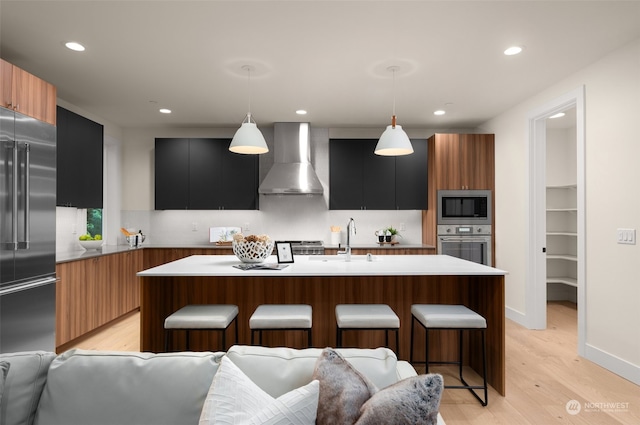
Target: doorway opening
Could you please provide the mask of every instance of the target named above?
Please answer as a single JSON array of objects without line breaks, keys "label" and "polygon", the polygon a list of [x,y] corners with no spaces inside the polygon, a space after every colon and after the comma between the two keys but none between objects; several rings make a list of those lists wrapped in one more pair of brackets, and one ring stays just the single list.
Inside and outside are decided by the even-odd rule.
[{"label": "doorway opening", "polygon": [[[529,236],[531,243],[528,259],[529,271],[526,285],[527,301],[526,307],[528,328],[536,329],[547,329],[547,299],[575,300],[577,306],[578,354],[584,356],[586,328],[585,299],[585,134],[584,86],[573,91],[538,108],[529,115],[530,186],[529,191]],[[561,127],[560,123],[549,118],[563,112],[572,122]]]}]

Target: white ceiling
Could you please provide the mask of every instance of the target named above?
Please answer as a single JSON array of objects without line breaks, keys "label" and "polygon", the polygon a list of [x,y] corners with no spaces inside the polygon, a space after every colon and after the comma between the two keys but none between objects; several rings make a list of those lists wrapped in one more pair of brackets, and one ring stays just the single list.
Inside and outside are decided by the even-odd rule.
[{"label": "white ceiling", "polygon": [[[625,44],[640,37],[640,1],[242,1],[0,1],[0,53],[3,58],[56,85],[59,98],[122,127],[178,126],[239,126],[247,111],[251,91],[251,111],[259,126],[281,121],[308,121],[319,127],[383,127],[389,124],[395,92],[390,66],[399,66],[395,79],[396,114],[404,128],[473,128]],[[83,43],[87,49],[83,54],[67,50],[62,43],[72,40]],[[512,45],[524,45],[522,55],[506,57],[502,50]],[[250,85],[243,64],[254,67]],[[160,106],[174,110],[170,116],[157,113]],[[302,108],[310,111],[306,117],[296,116],[294,110]],[[447,114],[438,118],[431,113],[437,109],[447,109]]]}]

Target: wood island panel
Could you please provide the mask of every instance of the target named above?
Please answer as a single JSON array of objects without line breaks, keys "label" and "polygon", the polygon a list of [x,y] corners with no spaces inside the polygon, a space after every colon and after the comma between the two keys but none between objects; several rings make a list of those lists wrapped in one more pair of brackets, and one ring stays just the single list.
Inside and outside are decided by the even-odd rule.
[{"label": "wood island panel", "polygon": [[[250,344],[249,318],[259,304],[302,303],[313,306],[312,338],[314,347],[336,346],[335,305],[342,303],[387,303],[401,319],[399,358],[408,360],[411,324],[411,305],[417,303],[464,304],[485,317],[487,321],[487,349],[488,381],[500,394],[505,395],[505,353],[504,275],[481,276],[439,275],[428,275],[404,276],[290,276],[285,277],[253,276],[140,276],[141,316],[141,350],[159,352],[164,350],[163,319],[186,304],[238,304],[239,344]],[[431,332],[430,355],[432,359],[453,360],[457,358],[457,338],[452,331]],[[384,345],[384,331],[348,331],[343,336],[344,346],[371,348]],[[289,331],[285,332],[264,332],[263,345],[301,348],[306,346],[306,338],[303,332]],[[221,350],[219,332],[193,331],[190,336],[190,350]],[[478,337],[470,335],[465,344],[465,362],[481,372],[481,354]],[[416,325],[414,360],[424,360],[424,330]],[[175,349],[184,350],[184,333],[173,331],[171,345]]]}]

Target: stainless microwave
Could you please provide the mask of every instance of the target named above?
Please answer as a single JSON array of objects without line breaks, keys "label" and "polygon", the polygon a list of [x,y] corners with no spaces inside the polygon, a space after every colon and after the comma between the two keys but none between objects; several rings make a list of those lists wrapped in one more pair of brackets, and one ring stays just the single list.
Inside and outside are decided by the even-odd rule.
[{"label": "stainless microwave", "polygon": [[437,224],[441,225],[456,224],[491,225],[492,209],[492,195],[490,190],[439,190],[437,194]]}]

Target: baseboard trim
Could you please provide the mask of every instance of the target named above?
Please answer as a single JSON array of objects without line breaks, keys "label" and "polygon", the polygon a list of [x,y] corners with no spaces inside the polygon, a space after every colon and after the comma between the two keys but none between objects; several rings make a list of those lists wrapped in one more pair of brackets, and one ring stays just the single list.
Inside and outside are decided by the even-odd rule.
[{"label": "baseboard trim", "polygon": [[631,363],[612,354],[606,352],[589,344],[586,344],[585,351],[585,358],[622,377],[637,385],[640,385],[640,366]]},{"label": "baseboard trim", "polygon": [[513,309],[509,307],[505,307],[505,314],[506,318],[511,320],[517,323],[522,326],[526,327],[530,329],[530,328],[527,323],[527,316],[519,311]]}]

